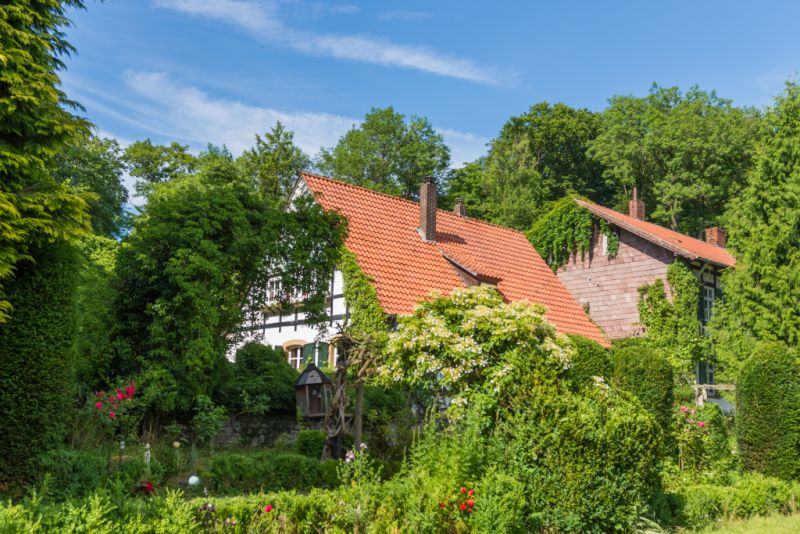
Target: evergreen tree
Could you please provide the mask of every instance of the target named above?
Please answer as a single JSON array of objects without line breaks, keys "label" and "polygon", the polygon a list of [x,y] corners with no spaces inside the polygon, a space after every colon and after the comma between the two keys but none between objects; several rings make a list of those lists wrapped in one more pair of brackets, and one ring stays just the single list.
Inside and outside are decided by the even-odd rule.
[{"label": "evergreen tree", "polygon": [[8,319],[12,307],[7,297],[18,261],[33,259],[32,250],[47,243],[65,240],[88,230],[87,204],[84,199],[72,193],[66,184],[57,184],[47,172],[47,162],[69,141],[79,135],[88,135],[88,122],[71,113],[77,106],[59,88],[60,81],[57,71],[64,67],[60,57],[73,51],[60,29],[69,23],[65,15],[66,9],[84,7],[81,0],[64,0],[43,2],[5,2],[0,5],[0,324]]},{"label": "evergreen tree", "polygon": [[777,98],[775,107],[767,113],[764,131],[758,148],[755,167],[749,174],[746,187],[727,212],[725,222],[729,232],[728,244],[737,260],[736,267],[727,271],[723,277],[724,303],[716,308],[712,319],[714,336],[720,358],[735,369],[737,363],[752,353],[754,344],[759,341],[779,341],[793,348],[800,344],[800,236],[800,84],[788,83],[783,94]]}]

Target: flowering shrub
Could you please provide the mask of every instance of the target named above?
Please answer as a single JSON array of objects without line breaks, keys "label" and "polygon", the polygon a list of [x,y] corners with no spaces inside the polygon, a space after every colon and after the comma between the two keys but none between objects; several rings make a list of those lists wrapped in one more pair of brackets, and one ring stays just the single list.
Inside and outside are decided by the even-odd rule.
[{"label": "flowering shrub", "polygon": [[678,405],[674,412],[674,417],[676,429],[676,437],[679,454],[679,469],[700,469],[704,466],[705,447],[709,439],[710,434],[706,422],[698,418],[696,409],[685,405]]},{"label": "flowering shrub", "polygon": [[95,392],[96,401],[94,405],[98,413],[110,419],[114,419],[123,415],[126,402],[132,398],[136,392],[135,383],[131,383],[126,386],[124,391],[121,389],[116,389],[116,392],[107,393],[104,391],[99,391]]},{"label": "flowering shrub", "polygon": [[462,407],[471,393],[480,392],[494,398],[503,396],[507,387],[514,385],[517,362],[524,359],[525,365],[534,366],[545,381],[552,380],[561,375],[569,368],[574,349],[568,338],[556,333],[553,327],[545,320],[543,307],[525,302],[504,303],[501,295],[493,288],[486,286],[477,286],[465,289],[457,289],[447,298],[434,293],[429,300],[418,305],[412,316],[401,318],[398,329],[390,337],[387,348],[385,362],[379,373],[386,381],[404,381],[434,394],[440,393],[444,390],[455,408]]},{"label": "flowering shrub", "polygon": [[456,520],[460,518],[464,520],[475,511],[475,490],[462,485],[457,491],[453,492],[444,500],[439,503],[439,507],[446,516],[451,520]]},{"label": "flowering shrub", "polygon": [[341,483],[354,487],[368,483],[380,481],[379,470],[374,461],[366,452],[367,446],[365,443],[361,443],[359,447],[348,450],[345,456],[344,462],[339,465],[338,470],[338,476]]}]

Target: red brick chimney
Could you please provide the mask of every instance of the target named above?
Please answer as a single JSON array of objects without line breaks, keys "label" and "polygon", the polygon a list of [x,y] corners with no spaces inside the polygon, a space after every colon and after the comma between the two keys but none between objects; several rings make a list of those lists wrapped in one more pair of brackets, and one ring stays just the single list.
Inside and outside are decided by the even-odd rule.
[{"label": "red brick chimney", "polygon": [[418,230],[423,240],[430,242],[435,242],[436,228],[437,191],[433,176],[429,176],[424,178],[420,188],[420,225]]},{"label": "red brick chimney", "polygon": [[710,227],[705,230],[705,241],[715,246],[721,247],[725,248],[727,239],[726,231],[719,227]]},{"label": "red brick chimney", "polygon": [[460,216],[464,217],[466,216],[466,212],[464,203],[463,198],[457,198],[455,199],[454,210],[453,208],[454,213]]},{"label": "red brick chimney", "polygon": [[645,206],[644,201],[640,200],[638,194],[638,187],[634,185],[633,190],[633,198],[629,202],[629,216],[640,220],[644,220],[645,216]]}]

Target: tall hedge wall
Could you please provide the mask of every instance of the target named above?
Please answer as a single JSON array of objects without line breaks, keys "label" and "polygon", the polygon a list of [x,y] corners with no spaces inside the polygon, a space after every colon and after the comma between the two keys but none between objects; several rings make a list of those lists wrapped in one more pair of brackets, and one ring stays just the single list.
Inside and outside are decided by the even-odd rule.
[{"label": "tall hedge wall", "polygon": [[8,288],[8,297],[14,308],[10,320],[0,326],[0,483],[31,478],[38,455],[58,445],[63,437],[66,425],[66,416],[73,391],[72,387],[74,318],[74,299],[76,286],[77,256],[70,244],[52,244],[45,248],[33,251],[35,263],[27,261],[18,264],[17,277]]},{"label": "tall hedge wall", "polygon": [[612,353],[613,376],[612,381],[614,385],[633,393],[654,416],[666,435],[670,435],[672,424],[672,405],[674,397],[673,387],[674,381],[673,369],[668,359],[658,351],[648,346],[644,340],[628,340],[623,344],[616,346]]},{"label": "tall hedge wall", "polygon": [[759,344],[742,366],[737,384],[736,401],[736,434],[742,463],[745,469],[755,471],[785,479],[795,479],[800,477],[800,364],[797,353],[779,342]]}]

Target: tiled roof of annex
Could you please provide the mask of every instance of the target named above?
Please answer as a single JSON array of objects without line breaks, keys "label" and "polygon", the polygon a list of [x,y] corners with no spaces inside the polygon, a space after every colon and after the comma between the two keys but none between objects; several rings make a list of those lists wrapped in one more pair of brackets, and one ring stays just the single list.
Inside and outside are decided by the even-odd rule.
[{"label": "tiled roof of annex", "polygon": [[609,222],[618,226],[690,260],[700,259],[724,267],[733,267],[736,262],[734,257],[725,248],[685,235],[650,222],[644,221],[588,201],[576,199],[577,203],[585,208],[595,215],[604,219]]},{"label": "tiled roof of annex", "polygon": [[327,211],[337,211],[348,220],[348,234],[345,245],[355,256],[360,267],[373,282],[382,307],[388,314],[407,315],[412,313],[415,305],[435,290],[447,295],[455,288],[467,285],[457,272],[455,264],[467,272],[496,283],[497,288],[507,301],[525,300],[543,305],[548,319],[559,332],[582,335],[608,346],[607,339],[570,294],[523,234],[514,230],[442,210],[436,210],[436,242],[424,242],[417,230],[419,223],[419,204],[414,202],[328,178],[304,172],[301,178],[318,203]]}]

